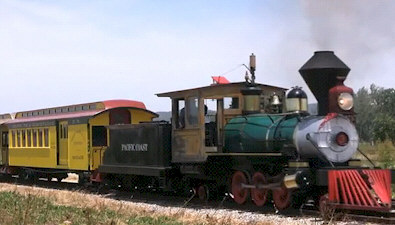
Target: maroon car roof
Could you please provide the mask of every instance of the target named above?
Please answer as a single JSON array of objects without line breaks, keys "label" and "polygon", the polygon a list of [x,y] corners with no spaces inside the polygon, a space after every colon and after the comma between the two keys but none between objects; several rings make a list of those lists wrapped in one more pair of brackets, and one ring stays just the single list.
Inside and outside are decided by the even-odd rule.
[{"label": "maroon car roof", "polygon": [[151,113],[155,115],[157,114],[145,109],[146,108],[143,102],[136,101],[132,100],[108,100],[105,101],[89,103],[73,105],[51,108],[35,110],[30,111],[18,112],[17,115],[22,115],[34,112],[41,112],[63,108],[78,107],[95,104],[100,104],[104,106],[99,108],[82,110],[70,112],[63,112],[59,113],[59,112],[52,114],[51,113],[42,115],[31,116],[16,118],[5,123],[10,124],[30,122],[43,121],[63,119],[67,119],[83,117],[92,117],[101,113],[108,110],[116,108],[131,108],[140,109]]}]

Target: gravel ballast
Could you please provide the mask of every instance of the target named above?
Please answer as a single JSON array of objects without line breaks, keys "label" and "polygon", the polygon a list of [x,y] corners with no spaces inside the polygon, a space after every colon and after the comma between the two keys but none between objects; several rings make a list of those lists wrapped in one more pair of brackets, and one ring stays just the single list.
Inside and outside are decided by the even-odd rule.
[{"label": "gravel ballast", "polygon": [[[130,214],[144,216],[166,216],[174,218],[185,224],[235,224],[239,225],[244,224],[269,225],[318,224],[327,224],[320,219],[310,216],[288,216],[276,214],[264,214],[257,212],[248,212],[240,210],[229,209],[195,208],[168,206],[164,206],[150,203],[146,203],[121,200],[110,199],[100,195],[85,193],[79,191],[57,190],[30,186],[0,183],[0,191],[13,191],[25,195],[30,194],[43,197],[50,198],[55,204],[79,207],[88,207],[98,209],[98,210],[108,208],[124,214]],[[347,221],[349,222],[336,222],[336,224],[361,224],[361,223]]]}]

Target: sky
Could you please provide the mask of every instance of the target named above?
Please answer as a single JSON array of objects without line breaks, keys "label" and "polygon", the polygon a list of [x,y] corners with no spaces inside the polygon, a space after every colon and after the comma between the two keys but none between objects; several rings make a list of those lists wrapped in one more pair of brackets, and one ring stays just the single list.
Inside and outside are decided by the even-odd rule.
[{"label": "sky", "polygon": [[310,102],[316,102],[297,70],[318,50],[331,50],[352,69],[345,84],[356,90],[373,83],[386,88],[395,88],[395,1],[343,0],[326,1],[322,0],[280,1],[275,0],[205,1],[160,0],[98,1],[40,1],[0,0],[0,76],[1,80],[0,113],[5,113],[113,99],[129,99],[143,101],[151,111],[170,111],[170,99],[156,97],[157,93],[193,88],[212,84],[211,76],[224,76],[232,82],[244,81],[245,70],[240,64],[247,64],[251,53],[257,56],[256,82],[288,88],[298,85],[308,92]]}]

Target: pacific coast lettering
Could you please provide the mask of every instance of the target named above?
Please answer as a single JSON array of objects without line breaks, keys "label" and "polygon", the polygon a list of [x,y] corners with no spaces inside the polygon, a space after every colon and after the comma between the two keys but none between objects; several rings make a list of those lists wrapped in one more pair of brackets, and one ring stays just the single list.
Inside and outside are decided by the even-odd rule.
[{"label": "pacific coast lettering", "polygon": [[148,144],[121,144],[121,151],[148,151]]}]

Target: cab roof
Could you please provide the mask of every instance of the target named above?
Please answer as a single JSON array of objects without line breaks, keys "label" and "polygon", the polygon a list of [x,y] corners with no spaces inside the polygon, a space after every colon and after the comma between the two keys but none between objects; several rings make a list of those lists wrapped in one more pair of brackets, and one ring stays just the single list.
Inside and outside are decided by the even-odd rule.
[{"label": "cab roof", "polygon": [[[242,88],[246,86],[246,82],[233,82],[235,83],[216,84],[195,88],[176,91],[161,93],[155,94],[159,97],[164,97],[177,98],[194,94],[198,93],[204,97],[214,95],[225,95],[229,93],[236,93]],[[263,90],[268,89],[282,91],[286,91],[287,89],[285,88],[274,86],[263,84],[257,83],[255,84],[263,89]]]}]

